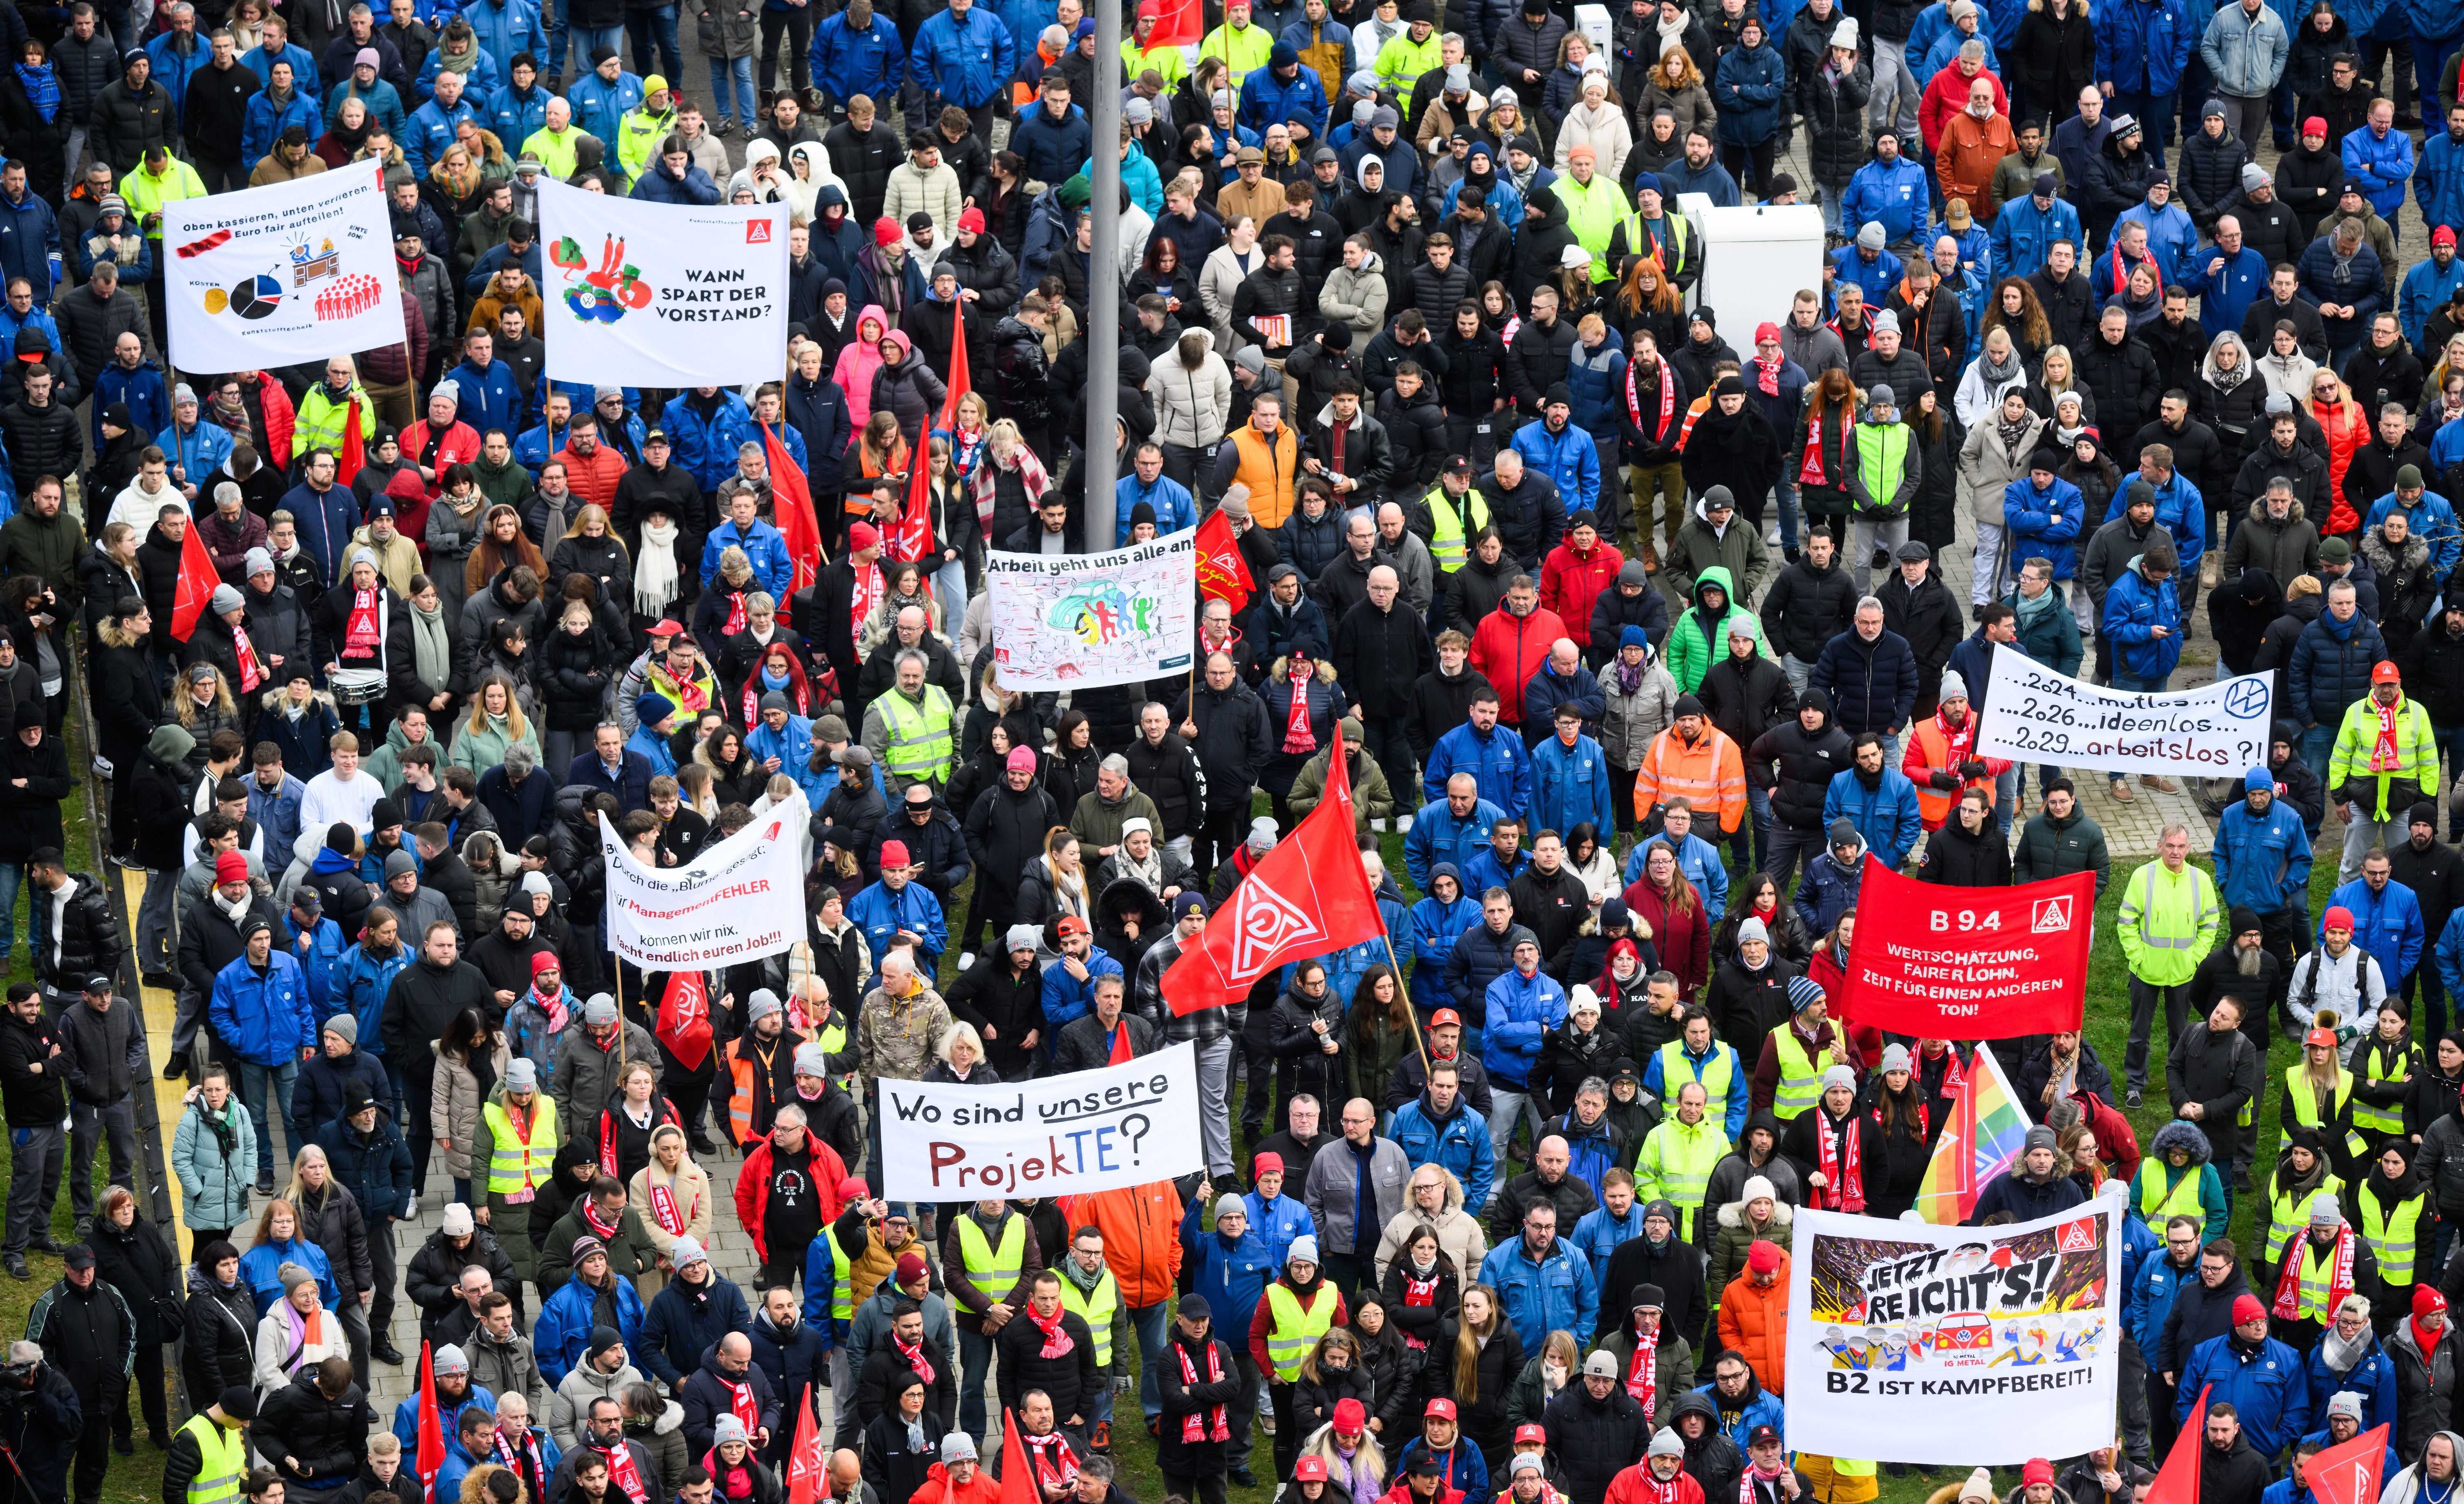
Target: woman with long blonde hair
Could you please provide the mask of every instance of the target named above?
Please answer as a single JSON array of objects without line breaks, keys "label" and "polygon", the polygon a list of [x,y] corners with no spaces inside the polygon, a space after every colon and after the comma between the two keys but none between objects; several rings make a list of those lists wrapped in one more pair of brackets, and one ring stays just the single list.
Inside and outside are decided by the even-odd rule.
[{"label": "woman with long blonde hair", "polygon": [[244,732],[242,715],[227,678],[213,663],[202,661],[184,666],[180,674],[180,689],[175,698],[176,720],[196,741],[193,761],[200,767],[203,763],[205,747],[215,731],[226,729]]}]

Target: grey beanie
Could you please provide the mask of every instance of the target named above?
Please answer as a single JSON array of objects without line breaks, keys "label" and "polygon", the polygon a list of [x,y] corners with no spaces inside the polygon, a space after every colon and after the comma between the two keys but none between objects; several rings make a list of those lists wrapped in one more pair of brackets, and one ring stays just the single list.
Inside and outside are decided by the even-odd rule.
[{"label": "grey beanie", "polygon": [[359,1035],[359,1024],[354,1014],[346,1012],[337,1014],[327,1019],[323,1027],[324,1031],[338,1035],[347,1043],[356,1046]]},{"label": "grey beanie", "polygon": [[227,584],[216,584],[211,594],[209,603],[211,611],[216,615],[234,610],[245,609],[245,599],[239,591]]},{"label": "grey beanie", "polygon": [[270,551],[263,547],[256,547],[249,550],[245,556],[244,571],[246,576],[252,578],[257,574],[271,572],[275,570],[275,562]]},{"label": "grey beanie", "polygon": [[1007,930],[1005,940],[1007,948],[1013,951],[1022,949],[1034,950],[1041,947],[1041,928],[1034,924],[1013,924]]},{"label": "grey beanie", "polygon": [[407,874],[415,875],[417,870],[416,861],[409,851],[398,847],[386,857],[385,864],[385,879],[387,883],[400,876]]},{"label": "grey beanie", "polygon": [[1245,1204],[1240,1194],[1228,1192],[1218,1197],[1215,1208],[1215,1220],[1219,1221],[1225,1216],[1237,1213],[1245,1214],[1246,1209]]},{"label": "grey beanie", "polygon": [[1860,249],[1876,251],[1881,251],[1887,243],[1887,233],[1880,222],[1869,222],[1857,232],[1857,243]]},{"label": "grey beanie", "polygon": [[747,1003],[746,1020],[748,1025],[755,1023],[771,1014],[781,1013],[783,1009],[777,994],[767,988],[754,990],[750,994]]},{"label": "grey beanie", "polygon": [[2038,1124],[2030,1128],[2026,1133],[2023,1145],[2023,1153],[2037,1149],[2057,1150],[2057,1140],[2055,1130],[2049,1126]]}]

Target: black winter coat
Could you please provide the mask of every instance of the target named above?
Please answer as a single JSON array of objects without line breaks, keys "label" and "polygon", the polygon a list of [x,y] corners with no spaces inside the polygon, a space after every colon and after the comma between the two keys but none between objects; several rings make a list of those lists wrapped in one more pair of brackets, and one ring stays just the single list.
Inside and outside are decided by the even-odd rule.
[{"label": "black winter coat", "polygon": [[[1749,744],[1745,760],[1749,777],[1771,794],[1774,820],[1796,832],[1816,832],[1822,828],[1821,814],[1830,780],[1853,764],[1851,737],[1827,719],[1818,731],[1806,732],[1799,719],[1793,716]],[[1828,712],[1829,695],[1811,687],[1799,700],[1799,709],[1814,706]]]},{"label": "black winter coat", "polygon": [[1801,557],[1773,578],[1759,607],[1767,645],[1810,665],[1832,638],[1851,627],[1857,594],[1848,571],[1836,560],[1830,569],[1816,571],[1810,558]]},{"label": "black winter coat", "polygon": [[1397,597],[1391,609],[1383,610],[1366,599],[1347,613],[1336,627],[1334,658],[1337,673],[1359,714],[1392,723],[1410,712],[1416,684],[1436,667],[1435,650],[1424,622]]},{"label": "black winter coat", "polygon": [[233,1384],[253,1387],[253,1340],[256,1319],[253,1296],[243,1280],[227,1289],[192,1268],[188,1271],[184,1341],[181,1359],[183,1376],[189,1394],[218,1394]]},{"label": "black winter coat", "polygon": [[2079,90],[2094,78],[2096,40],[2089,8],[2078,3],[2070,4],[2065,16],[2057,18],[2043,0],[2032,0],[2019,26],[2013,54],[2019,83],[2034,111],[2040,111],[2060,101],[2076,101]]},{"label": "black winter coat", "polygon": [[1864,114],[1872,90],[1871,60],[1860,56],[1852,75],[1836,75],[1826,67],[1797,78],[1796,102],[1809,126],[1813,170],[1817,184],[1842,189],[1870,157],[1865,145]]},{"label": "black winter coat", "polygon": [[1613,1386],[1605,1400],[1594,1398],[1580,1380],[1569,1384],[1548,1405],[1544,1419],[1551,1446],[1555,1449],[1573,1504],[1601,1504],[1616,1474],[1633,1465],[1626,1460],[1650,1444],[1653,1419],[1621,1384]]},{"label": "black winter coat", "polygon": [[2240,191],[2240,168],[2253,158],[2251,146],[2227,131],[2212,139],[2202,128],[2182,143],[2172,173],[2174,188],[2184,208],[2189,213],[2203,234],[2211,236],[2217,218]]},{"label": "black winter coat", "polygon": [[182,1265],[167,1233],[142,1214],[125,1230],[107,1219],[98,1219],[91,1241],[99,1277],[119,1291],[129,1307],[139,1343],[177,1341],[185,1330],[186,1303],[178,1292],[182,1286]]},{"label": "black winter coat", "polygon": [[[341,1396],[328,1399],[319,1386],[313,1369],[302,1368],[287,1385],[263,1396],[252,1432],[262,1454],[271,1459],[285,1481],[301,1484],[349,1473],[364,1451],[367,1436],[380,1420],[359,1384],[347,1384]],[[286,1457],[301,1465],[297,1471],[282,1466]]]},{"label": "black winter coat", "polygon": [[2117,465],[2126,469],[2137,466],[2138,430],[2155,416],[2161,392],[2154,360],[2144,345],[2126,337],[2119,346],[2107,344],[2099,331],[2074,351],[2078,381],[2095,395],[2098,426],[2106,437],[2106,447]]}]

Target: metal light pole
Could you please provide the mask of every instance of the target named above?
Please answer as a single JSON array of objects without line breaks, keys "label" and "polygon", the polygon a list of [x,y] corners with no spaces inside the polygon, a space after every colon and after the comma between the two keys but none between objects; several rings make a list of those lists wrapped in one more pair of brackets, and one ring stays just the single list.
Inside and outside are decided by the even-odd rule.
[{"label": "metal light pole", "polygon": [[1091,197],[1092,226],[1086,338],[1089,342],[1084,433],[1084,523],[1089,551],[1109,548],[1115,532],[1117,461],[1114,433],[1117,412],[1121,288],[1119,275],[1121,167],[1118,145],[1121,123],[1121,0],[1092,0],[1096,48],[1089,105],[1092,143]]}]

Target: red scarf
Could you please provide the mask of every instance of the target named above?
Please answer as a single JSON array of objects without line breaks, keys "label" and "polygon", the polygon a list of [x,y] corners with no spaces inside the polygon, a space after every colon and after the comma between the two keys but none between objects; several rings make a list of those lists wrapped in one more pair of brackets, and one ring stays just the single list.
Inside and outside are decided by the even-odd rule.
[{"label": "red scarf", "polygon": [[654,1217],[662,1231],[671,1235],[682,1235],[687,1230],[690,1221],[677,1205],[671,1185],[650,1185],[649,1197]]},{"label": "red scarf", "polygon": [[611,1482],[636,1504],[649,1504],[649,1493],[631,1453],[630,1447],[621,1441],[612,1449],[600,1449],[607,1460]]},{"label": "red scarf", "polygon": [[[1198,1445],[1208,1441],[1226,1443],[1230,1435],[1225,1406],[1216,1405],[1201,1412],[1194,1411],[1182,1417],[1182,1445]],[[1224,1378],[1221,1348],[1211,1338],[1206,1341],[1207,1383],[1218,1384]],[[1199,1381],[1185,1345],[1175,1341],[1174,1350],[1181,1367],[1185,1385],[1194,1385]]]},{"label": "red scarf", "polygon": [[344,657],[373,657],[380,644],[381,635],[378,623],[378,609],[382,592],[381,587],[356,593],[347,621]]},{"label": "red scarf", "polygon": [[741,1423],[748,1437],[754,1437],[759,1429],[759,1409],[754,1388],[748,1378],[747,1382],[736,1383],[724,1381],[730,1392],[730,1411]]},{"label": "red scarf", "polygon": [[234,625],[231,629],[234,640],[234,649],[241,682],[239,687],[243,692],[253,692],[268,677],[247,634],[242,627]]},{"label": "red scarf", "polygon": [[886,587],[882,572],[877,563],[859,567],[856,571],[851,593],[850,633],[859,635],[870,612],[879,601]]},{"label": "red scarf", "polygon": [[501,1465],[510,1467],[520,1472],[526,1463],[529,1471],[523,1477],[526,1483],[541,1487],[548,1481],[549,1475],[536,1436],[527,1428],[519,1432],[519,1445],[515,1444],[512,1439],[514,1433],[508,1428],[500,1427],[495,1429],[495,1455]]},{"label": "red scarf", "polygon": [[[1808,441],[1798,478],[1799,485],[1830,485],[1823,456],[1823,423],[1822,404],[1818,400],[1808,405]],[[1843,419],[1843,428],[1854,425],[1854,407],[1852,403]]]},{"label": "red scarf", "polygon": [[[596,1210],[594,1198],[585,1195],[581,1204],[581,1210],[586,1224],[603,1243],[612,1241],[616,1236],[622,1219],[614,1223],[603,1223]],[[614,1173],[611,1166],[608,1173]]]},{"label": "red scarf", "polygon": [[1946,1061],[1940,1094],[1947,1098],[1950,1097],[1965,1086],[1965,1069],[1955,1045],[1949,1045],[1943,1051]]},{"label": "red scarf", "polygon": [[730,636],[739,634],[747,629],[748,618],[744,592],[739,590],[728,593],[729,613],[723,631]]},{"label": "red scarf", "polygon": [[1945,740],[1947,756],[1947,770],[1955,772],[1959,764],[1969,760],[1977,728],[1977,716],[1971,711],[1955,730],[1945,719],[1939,709],[1933,718],[1938,730]]},{"label": "red scarf", "polygon": [[2368,762],[2368,771],[2372,773],[2393,772],[2403,765],[2403,756],[2398,744],[2397,719],[2401,701],[2395,704],[2372,707],[2377,712],[2378,727],[2377,735]]},{"label": "red scarf", "polygon": [[[517,1108],[508,1101],[505,1105],[509,1123],[521,1137],[525,1145],[529,1143],[534,1132],[534,1115],[537,1109],[535,1098],[535,1105],[529,1109]],[[525,1162],[523,1186],[508,1195],[508,1200],[517,1204],[529,1201],[535,1197],[535,1188],[531,1183],[528,1166]],[[588,1207],[585,1201],[585,1215]]]},{"label": "red scarf", "polygon": [[[674,687],[674,696],[678,702],[680,710],[689,716],[695,716],[711,703],[709,692],[704,689],[699,679],[677,673],[671,663],[663,662],[660,668]],[[737,599],[740,607],[740,595]]]},{"label": "red scarf", "polygon": [[[613,1106],[602,1110],[600,1136],[600,1167],[612,1178],[620,1175],[617,1154],[616,1134],[619,1108]],[[672,1108],[663,1114],[654,1105],[649,1129],[654,1130],[663,1120],[674,1121]],[[604,1235],[613,1237],[613,1229]]]},{"label": "red scarf", "polygon": [[1023,1315],[1044,1334],[1044,1343],[1039,1356],[1045,1360],[1056,1360],[1075,1350],[1075,1341],[1066,1331],[1064,1321],[1066,1311],[1058,1305],[1050,1317],[1040,1315],[1030,1303]]},{"label": "red scarf", "polygon": [[2405,1319],[2409,1322],[2419,1351],[2425,1355],[2433,1354],[2439,1338],[2447,1330],[2443,1324],[2437,1331],[2425,1330],[2417,1317],[2409,1316]]},{"label": "red scarf", "polygon": [[1656,1412],[1658,1386],[1656,1335],[1637,1332],[1634,1356],[1624,1382],[1626,1391],[1638,1401],[1647,1422]]},{"label": "red scarf", "polygon": [[[2310,1255],[2310,1243],[2306,1231],[2298,1234],[2282,1260],[2271,1312],[2275,1318],[2290,1321],[2298,1319],[2302,1269]],[[2353,1228],[2348,1222],[2339,1227],[2332,1261],[2324,1324],[2331,1324],[2334,1315],[2345,1297],[2353,1294],[2357,1238]]]},{"label": "red scarf", "polygon": [[1827,1184],[1815,1192],[1817,1209],[1861,1213],[1866,1203],[1861,1182],[1860,1144],[1861,1136],[1853,1114],[1842,1126],[1834,1126],[1827,1110],[1816,1105],[1815,1129],[1817,1142],[1817,1168],[1825,1177]]},{"label": "red scarf", "polygon": [[1627,1472],[1635,1478],[1640,1489],[1640,1498],[1647,1504],[1679,1504],[1682,1487],[1688,1475],[1682,1470],[1665,1483],[1657,1478],[1646,1461],[1634,1465]]},{"label": "red scarf", "polygon": [[912,1346],[896,1338],[893,1332],[891,1339],[893,1346],[905,1358],[915,1374],[929,1386],[935,1379],[935,1371],[923,1350],[921,1340]]},{"label": "red scarf", "polygon": [[2110,249],[2110,273],[2114,293],[2126,296],[2130,273],[2140,265],[2146,265],[2155,280],[2157,296],[2161,302],[2163,292],[2162,269],[2152,251],[2136,263],[2124,261],[2118,235]]},{"label": "red scarf", "polygon": [[1655,356],[1659,372],[1657,426],[1647,425],[1643,421],[1634,377],[1638,366],[1630,363],[1626,383],[1626,396],[1630,418],[1636,428],[1656,444],[1664,436],[1675,413],[1676,400],[1669,367],[1664,359]]},{"label": "red scarf", "polygon": [[[1409,1265],[1403,1269],[1404,1297],[1403,1304],[1407,1307],[1434,1308],[1435,1297],[1441,1276],[1433,1265],[1427,1279],[1416,1278]],[[1425,1348],[1427,1344],[1424,1339],[1408,1332],[1404,1335],[1406,1346],[1417,1349]]]},{"label": "red scarf", "polygon": [[1738,1504],[1757,1504],[1757,1484],[1772,1485],[1776,1490],[1777,1481],[1783,1474],[1786,1467],[1776,1468],[1766,1473],[1749,1458],[1747,1467],[1741,1475]]},{"label": "red scarf", "polygon": [[1767,396],[1776,396],[1778,392],[1778,373],[1785,358],[1776,358],[1767,360],[1757,356],[1752,362],[1757,373],[1758,391]]},{"label": "red scarf", "polygon": [[1286,732],[1281,749],[1285,753],[1305,756],[1316,751],[1317,743],[1311,729],[1309,686],[1313,673],[1313,665],[1303,650],[1296,647],[1291,651],[1288,673],[1290,703]]},{"label": "red scarf", "polygon": [[1037,1482],[1044,1491],[1074,1489],[1079,1471],[1079,1461],[1066,1434],[1057,1429],[1043,1436],[1027,1434],[1022,1430],[1020,1440],[1031,1462]]}]

